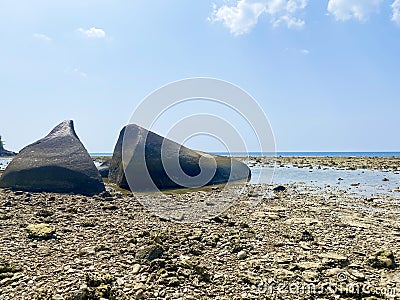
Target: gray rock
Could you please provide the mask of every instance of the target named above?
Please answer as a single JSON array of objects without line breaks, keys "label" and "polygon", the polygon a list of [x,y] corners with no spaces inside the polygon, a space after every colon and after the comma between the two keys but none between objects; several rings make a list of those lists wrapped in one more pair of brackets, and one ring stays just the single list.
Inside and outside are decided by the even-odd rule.
[{"label": "gray rock", "polygon": [[243,250],[239,252],[238,251],[237,258],[240,260],[242,260],[246,258],[247,256],[247,252]]},{"label": "gray rock", "polygon": [[371,266],[375,268],[394,268],[396,265],[394,255],[392,251],[388,250],[380,250],[372,256],[370,257],[368,261]]},{"label": "gray rock", "polygon": [[[251,174],[250,169],[243,163],[229,157],[223,157],[189,149],[173,141],[163,137],[134,124],[130,124],[121,130],[113,155],[110,165],[109,178],[109,182],[117,184],[120,188],[131,189],[137,191],[200,186],[225,183],[229,181],[246,180],[250,178]],[[124,157],[126,162],[125,171],[122,161]],[[180,164],[181,170],[175,167]],[[202,167],[200,170],[200,159]],[[125,152],[123,158],[123,148]]]},{"label": "gray rock", "polygon": [[275,192],[282,192],[286,190],[286,187],[280,185],[276,187],[272,190]]},{"label": "gray rock", "polygon": [[132,266],[132,270],[131,273],[135,275],[139,273],[141,269],[141,265],[139,264],[135,264]]},{"label": "gray rock", "polygon": [[93,195],[101,192],[105,190],[101,177],[99,173],[87,151],[77,136],[75,132],[72,120],[67,120],[55,127],[47,136],[24,148],[12,161],[8,166],[0,179],[0,187],[26,191],[43,192],[72,193],[87,195]]},{"label": "gray rock", "polygon": [[163,252],[163,248],[161,246],[155,244],[151,245],[148,245],[140,247],[136,253],[135,257],[138,259],[145,259],[149,261],[151,261],[161,256]]},{"label": "gray rock", "polygon": [[108,178],[109,175],[110,165],[111,160],[108,160],[104,162],[97,168],[102,178]]},{"label": "gray rock", "polygon": [[108,274],[103,274],[94,272],[96,273],[90,273],[86,274],[86,284],[81,287],[81,294],[74,298],[77,299],[115,299],[113,292],[112,286],[114,279],[112,275]]},{"label": "gray rock", "polygon": [[327,266],[337,266],[344,267],[348,265],[349,263],[349,261],[347,257],[337,253],[331,252],[326,252],[322,253],[319,253],[317,256],[322,259],[322,263]]},{"label": "gray rock", "polygon": [[309,270],[307,270],[302,272],[302,277],[305,282],[310,283],[315,283],[319,281],[319,276],[318,272],[313,271]]},{"label": "gray rock", "polygon": [[53,237],[56,231],[55,227],[51,225],[45,223],[41,223],[39,224],[31,224],[26,227],[29,237],[39,239],[49,239]]}]

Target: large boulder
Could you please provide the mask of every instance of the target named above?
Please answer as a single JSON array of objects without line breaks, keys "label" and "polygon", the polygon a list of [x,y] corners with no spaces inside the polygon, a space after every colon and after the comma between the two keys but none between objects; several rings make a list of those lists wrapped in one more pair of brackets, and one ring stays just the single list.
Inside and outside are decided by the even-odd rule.
[{"label": "large boulder", "polygon": [[146,129],[134,124],[129,124],[122,129],[115,147],[109,170],[109,182],[117,184],[121,188],[136,191],[142,191],[158,189],[172,189],[186,187],[197,187],[216,184],[222,184],[229,181],[248,180],[251,175],[250,169],[243,163],[230,157],[218,156],[198,151],[192,150]]},{"label": "large boulder", "polygon": [[105,188],[99,173],[87,151],[79,139],[75,132],[72,120],[67,120],[55,127],[47,136],[28,146],[21,150],[8,166],[0,179],[0,187],[27,191],[40,192],[74,193],[86,195],[93,195],[102,192]]}]

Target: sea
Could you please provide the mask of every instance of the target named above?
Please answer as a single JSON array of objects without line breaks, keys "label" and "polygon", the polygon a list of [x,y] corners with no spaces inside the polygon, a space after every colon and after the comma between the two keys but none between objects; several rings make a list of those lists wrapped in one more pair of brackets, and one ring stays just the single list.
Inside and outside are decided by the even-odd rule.
[{"label": "sea", "polygon": [[[299,157],[360,157],[400,157],[400,152],[278,152],[274,153],[252,152],[210,152],[217,155],[230,156],[242,157],[251,156],[257,157],[266,156]],[[95,156],[112,156],[112,153],[90,153],[90,155]]]}]

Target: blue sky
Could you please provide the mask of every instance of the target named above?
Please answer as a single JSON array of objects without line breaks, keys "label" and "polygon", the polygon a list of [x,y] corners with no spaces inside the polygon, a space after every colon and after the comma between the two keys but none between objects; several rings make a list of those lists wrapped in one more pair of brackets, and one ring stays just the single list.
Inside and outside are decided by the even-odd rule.
[{"label": "blue sky", "polygon": [[[98,0],[94,1],[12,0],[0,0],[0,93],[1,105],[0,132],[9,149],[17,150],[43,136],[64,119],[74,118],[78,134],[90,152],[112,152],[120,128],[128,122],[133,110],[146,95],[166,83],[189,77],[213,77],[229,81],[248,91],[260,104],[268,116],[275,135],[277,151],[400,151],[398,132],[400,125],[400,0],[332,0],[328,1],[304,0],[176,1],[159,0],[143,1]],[[199,140],[191,146],[211,151],[219,150]]]}]

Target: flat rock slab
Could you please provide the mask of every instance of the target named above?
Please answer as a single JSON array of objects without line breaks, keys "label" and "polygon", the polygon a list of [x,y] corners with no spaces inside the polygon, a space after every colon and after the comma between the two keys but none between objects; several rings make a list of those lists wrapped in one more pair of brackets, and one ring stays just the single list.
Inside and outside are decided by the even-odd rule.
[{"label": "flat rock slab", "polygon": [[134,124],[130,124],[122,129],[115,147],[109,170],[109,182],[117,184],[121,188],[136,191],[193,187],[201,187],[206,185],[223,184],[231,181],[244,180],[248,180],[251,175],[250,169],[243,163],[233,158],[214,155],[190,149],[139,126]]},{"label": "flat rock slab", "polygon": [[87,151],[79,139],[75,132],[72,120],[67,120],[55,127],[47,136],[24,148],[20,152],[7,167],[0,179],[0,187],[26,191],[41,192],[72,193],[87,195],[93,195],[102,192],[105,188],[99,173]]},{"label": "flat rock slab", "polygon": [[55,227],[51,225],[43,223],[38,223],[40,224],[31,224],[26,227],[26,231],[28,232],[29,237],[39,239],[49,239],[53,237],[56,231]]}]

